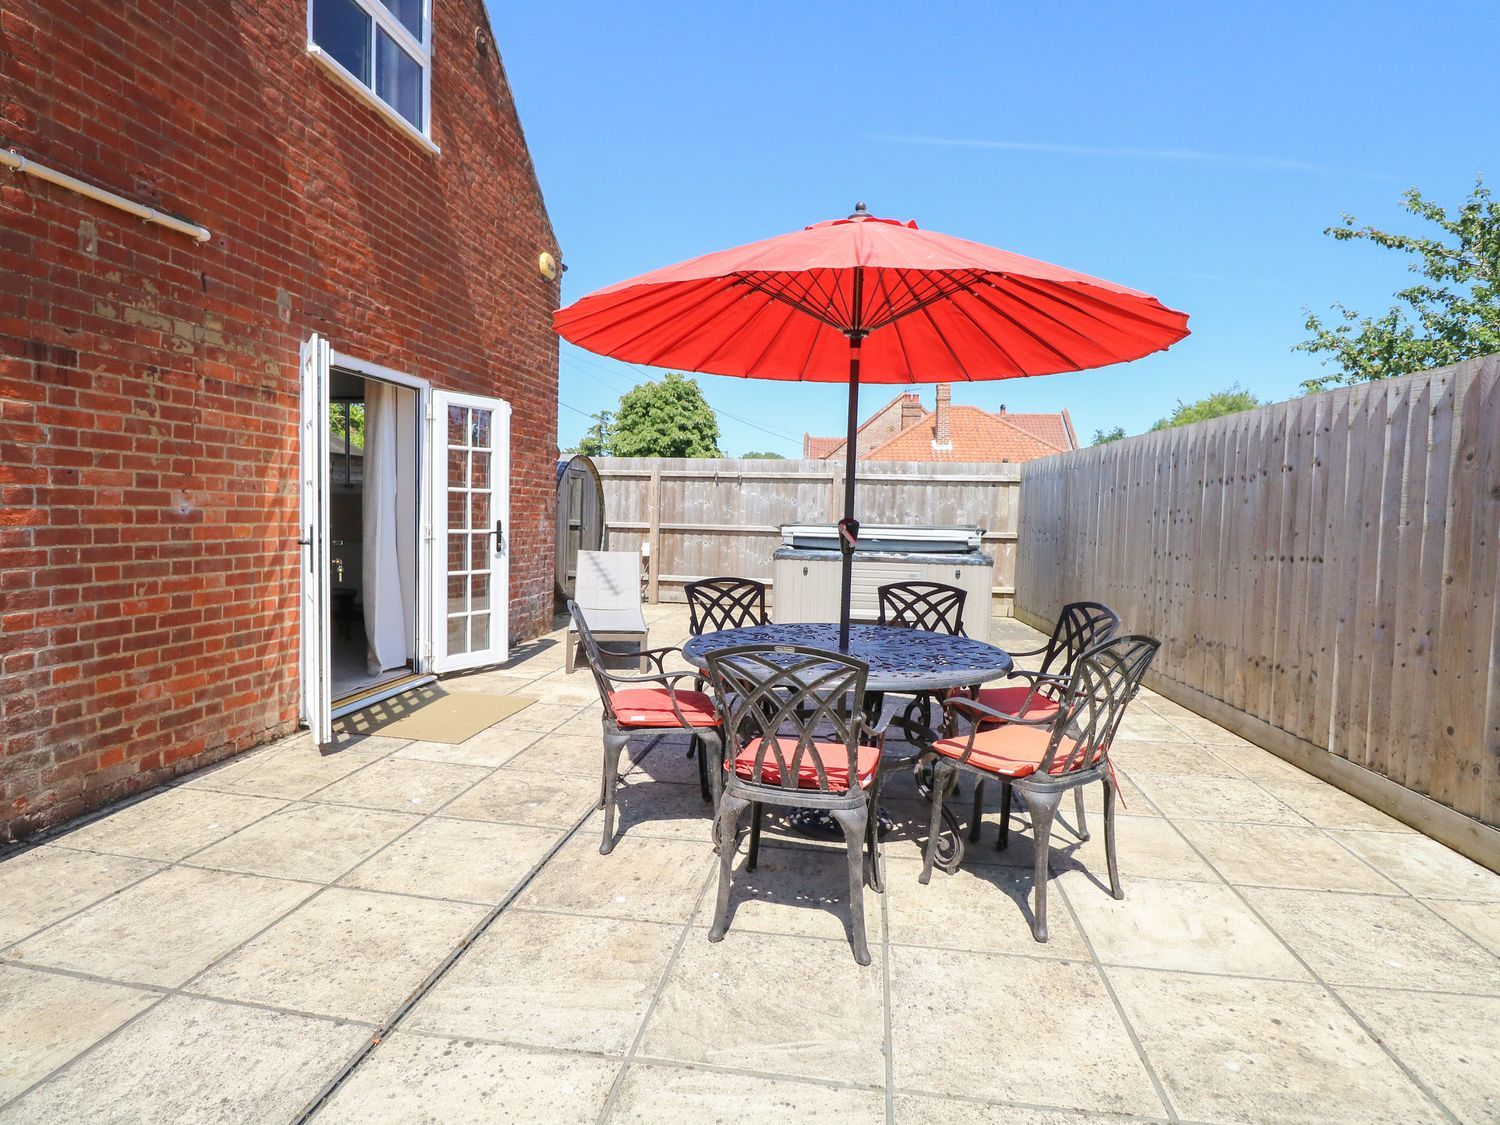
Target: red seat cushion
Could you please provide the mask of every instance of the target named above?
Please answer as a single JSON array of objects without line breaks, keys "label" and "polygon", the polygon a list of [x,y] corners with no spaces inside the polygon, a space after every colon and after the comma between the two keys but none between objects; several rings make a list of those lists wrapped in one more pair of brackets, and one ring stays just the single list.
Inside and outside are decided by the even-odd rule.
[{"label": "red seat cushion", "polygon": [[981,689],[976,702],[985,707],[1008,714],[1036,717],[1055,713],[1059,708],[1058,702],[1044,695],[1038,694],[1032,697],[1030,704],[1025,711],[1021,709],[1031,688],[1025,685]]},{"label": "red seat cushion", "polygon": [[[673,709],[671,693],[662,688],[627,689],[610,694],[610,703],[620,727],[681,727],[682,721]],[[717,727],[720,719],[711,699],[706,693],[689,690],[676,690],[675,695],[677,705],[689,727]]]},{"label": "red seat cushion", "polygon": [[[1008,723],[980,729],[973,737],[974,750],[968,759],[968,764],[1008,778],[1022,778],[1036,773],[1045,754],[1051,735],[1051,729]],[[935,752],[952,759],[961,759],[968,744],[967,736],[940,740],[932,745]],[[1069,758],[1077,744],[1075,740],[1064,737],[1060,742],[1049,773],[1056,775],[1065,772]]]},{"label": "red seat cushion", "polygon": [[[844,792],[848,790],[848,750],[843,743],[815,742],[811,745],[818,753],[831,791]],[[881,752],[879,747],[859,746],[857,752],[858,785],[862,788],[870,786],[879,764]],[[736,774],[743,780],[754,781],[760,743],[758,738],[740,751],[733,763]],[[819,789],[818,774],[810,752],[805,752],[798,766],[798,789]],[[774,754],[768,750],[760,771],[760,782],[769,785],[781,785],[780,766]],[[779,738],[778,742],[783,758],[790,764],[798,744],[795,739]]]}]

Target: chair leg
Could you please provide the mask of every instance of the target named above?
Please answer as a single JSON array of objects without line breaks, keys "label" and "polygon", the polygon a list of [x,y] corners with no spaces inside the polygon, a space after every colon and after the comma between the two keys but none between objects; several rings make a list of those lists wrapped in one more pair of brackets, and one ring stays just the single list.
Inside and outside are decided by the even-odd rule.
[{"label": "chair leg", "polygon": [[945,793],[956,774],[955,770],[943,762],[934,762],[931,792],[931,809],[928,840],[924,855],[924,865],[918,881],[923,885],[929,884],[936,856],[942,825],[942,809]]},{"label": "chair leg", "polygon": [[1053,821],[1061,800],[1061,792],[1041,793],[1033,791],[1023,793],[1032,820],[1035,856],[1034,876],[1035,898],[1033,932],[1035,940],[1040,943],[1048,942],[1047,913],[1047,886],[1049,877],[1050,839]]},{"label": "chair leg", "polygon": [[869,796],[869,813],[866,824],[866,843],[868,863],[867,882],[876,893],[883,893],[885,888],[883,865],[879,836],[879,804],[881,788],[881,780],[878,774]]},{"label": "chair leg", "polygon": [[759,802],[753,802],[751,808],[751,827],[746,871],[753,871],[757,869],[763,814],[763,804]]},{"label": "chair leg", "polygon": [[715,914],[709,936],[711,942],[721,941],[727,931],[729,898],[732,881],[735,850],[734,844],[739,817],[751,802],[741,797],[726,795],[721,799],[715,821],[715,835],[720,844],[720,876],[717,894]]},{"label": "chair leg", "polygon": [[856,962],[863,966],[872,963],[867,943],[864,910],[864,845],[870,813],[868,807],[848,810],[836,810],[832,814],[844,831],[848,861],[849,887],[849,901],[851,917],[851,945]]},{"label": "chair leg", "polygon": [[699,735],[700,754],[704,760],[704,768],[708,776],[710,799],[716,808],[723,791],[724,781],[723,761],[721,736],[719,732],[706,730]]},{"label": "chair leg", "polygon": [[707,803],[713,800],[710,783],[708,764],[708,758],[703,741],[699,736],[695,735],[690,741],[690,755],[693,749],[697,751],[701,798]]},{"label": "chair leg", "polygon": [[968,840],[972,843],[976,843],[980,840],[982,831],[982,809],[985,779],[976,778],[973,802],[973,811]]},{"label": "chair leg", "polygon": [[607,733],[603,737],[604,749],[603,778],[601,804],[604,809],[603,837],[599,854],[608,855],[614,846],[614,826],[620,755],[628,747],[628,735]]},{"label": "chair leg", "polygon": [[1086,818],[1084,792],[1084,787],[1080,786],[1075,789],[1075,804],[1077,820],[1077,833],[1080,841],[1087,842],[1090,838],[1090,833],[1087,827]]},{"label": "chair leg", "polygon": [[1002,779],[1002,796],[999,831],[996,851],[1003,851],[1008,845],[1008,838],[1012,805],[1012,787],[1010,783]]},{"label": "chair leg", "polygon": [[1124,897],[1118,870],[1115,842],[1115,789],[1109,778],[1103,778],[1104,794],[1105,847],[1110,880],[1112,897],[1118,900]]}]

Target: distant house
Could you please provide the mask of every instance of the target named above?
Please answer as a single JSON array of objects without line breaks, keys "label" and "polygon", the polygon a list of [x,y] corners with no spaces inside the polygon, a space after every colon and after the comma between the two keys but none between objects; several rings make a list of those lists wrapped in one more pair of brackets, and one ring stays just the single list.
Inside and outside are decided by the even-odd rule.
[{"label": "distant house", "polygon": [[[937,384],[935,410],[926,411],[917,392],[902,392],[873,414],[859,427],[858,456],[861,460],[976,462],[1021,462],[1080,448],[1066,407],[1058,413],[1011,413],[1003,405],[998,412],[988,412],[976,407],[951,404],[951,385]],[[804,435],[804,459],[839,461],[844,460],[845,438]]]},{"label": "distant house", "polygon": [[334,716],[443,672],[505,661],[509,646],[551,627],[558,352],[550,321],[559,299],[557,247],[483,0],[259,0],[233,3],[12,0],[0,21],[0,587],[4,638],[0,659],[0,842],[35,830],[307,725],[324,742]]}]

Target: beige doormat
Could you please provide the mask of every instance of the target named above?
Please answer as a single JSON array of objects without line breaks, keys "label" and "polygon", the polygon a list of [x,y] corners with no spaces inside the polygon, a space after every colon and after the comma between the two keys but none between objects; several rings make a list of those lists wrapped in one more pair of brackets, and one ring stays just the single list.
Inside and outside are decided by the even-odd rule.
[{"label": "beige doormat", "polygon": [[535,702],[532,698],[477,692],[448,692],[437,684],[430,684],[392,696],[335,721],[334,730],[351,735],[372,735],[445,743],[460,743]]}]

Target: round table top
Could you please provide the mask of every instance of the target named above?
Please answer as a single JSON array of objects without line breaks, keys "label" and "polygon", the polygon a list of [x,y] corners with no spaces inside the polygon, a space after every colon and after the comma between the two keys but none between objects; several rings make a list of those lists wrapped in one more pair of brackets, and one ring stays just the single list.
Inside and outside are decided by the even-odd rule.
[{"label": "round table top", "polygon": [[[997,647],[970,638],[901,627],[851,623],[848,655],[868,663],[867,690],[895,692],[933,690],[981,683],[1007,675],[1014,665],[1010,655]],[[690,639],[683,647],[684,657],[696,667],[706,668],[708,651],[744,645],[797,645],[838,651],[838,623],[805,622],[761,625],[707,633]]]}]

